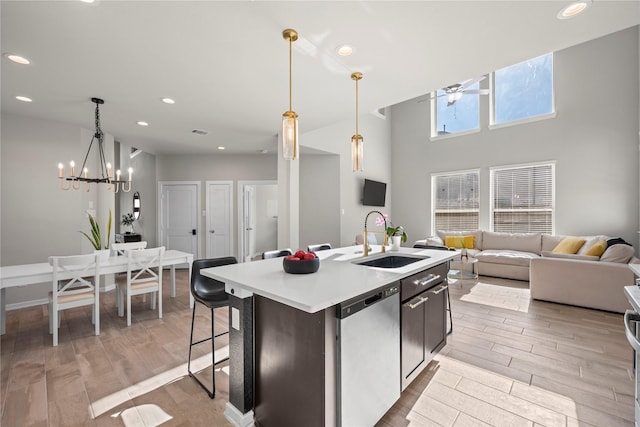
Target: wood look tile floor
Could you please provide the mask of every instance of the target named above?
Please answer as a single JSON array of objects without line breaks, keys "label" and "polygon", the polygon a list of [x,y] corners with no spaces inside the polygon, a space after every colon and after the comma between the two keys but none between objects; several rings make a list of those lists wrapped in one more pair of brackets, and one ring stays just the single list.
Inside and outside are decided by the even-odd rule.
[{"label": "wood look tile floor", "polygon": [[[633,426],[632,352],[624,334],[622,315],[531,300],[526,282],[481,277],[477,283],[451,281],[451,293],[454,328],[447,345],[421,375],[403,393],[401,398],[378,423],[378,427],[436,426]],[[164,287],[164,316],[162,320],[139,299],[134,303],[132,327],[126,327],[126,319],[117,317],[113,292],[101,293],[101,336],[93,336],[89,308],[69,309],[63,314],[58,348],[52,347],[46,305],[7,312],[7,332],[0,341],[0,397],[2,426],[229,426],[223,414],[228,397],[228,378],[224,364],[216,367],[217,396],[212,401],[186,373],[186,365],[191,316],[185,272],[177,271],[178,296],[170,299],[167,274]],[[210,365],[210,347],[206,344],[193,351],[198,367]],[[206,336],[210,317],[206,309],[200,309],[197,320],[197,337]],[[216,330],[226,330],[227,310],[216,311]],[[202,372],[204,380],[210,380],[212,371],[210,366]],[[223,349],[227,342],[221,340],[215,347]]]}]

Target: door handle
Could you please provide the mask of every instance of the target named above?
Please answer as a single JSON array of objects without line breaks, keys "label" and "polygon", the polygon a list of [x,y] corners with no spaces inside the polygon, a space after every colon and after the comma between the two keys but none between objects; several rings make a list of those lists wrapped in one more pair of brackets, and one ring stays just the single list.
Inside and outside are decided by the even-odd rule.
[{"label": "door handle", "polygon": [[208,231],[212,234],[216,233],[215,232],[215,230],[213,229]]},{"label": "door handle", "polygon": [[245,229],[248,231],[252,231],[254,229],[250,227]]},{"label": "door handle", "polygon": [[628,341],[633,348],[636,352],[640,352],[640,343],[636,337],[635,332],[631,328],[630,322],[635,321],[635,322],[640,321],[640,315],[632,310],[626,310],[624,315],[624,319],[625,333]]},{"label": "door handle", "polygon": [[448,289],[448,285],[443,285],[436,291],[430,290],[430,292],[436,295]]},{"label": "door handle", "polygon": [[417,279],[412,282],[417,286],[425,286],[433,282],[438,280],[442,276],[433,274],[430,274],[423,279],[424,280]]},{"label": "door handle", "polygon": [[191,233],[192,235],[196,235],[196,229],[192,229]]},{"label": "door handle", "polygon": [[[406,303],[405,305],[411,309],[413,309],[421,305],[430,299],[427,297],[420,296]],[[414,301],[419,300],[416,302]]]}]

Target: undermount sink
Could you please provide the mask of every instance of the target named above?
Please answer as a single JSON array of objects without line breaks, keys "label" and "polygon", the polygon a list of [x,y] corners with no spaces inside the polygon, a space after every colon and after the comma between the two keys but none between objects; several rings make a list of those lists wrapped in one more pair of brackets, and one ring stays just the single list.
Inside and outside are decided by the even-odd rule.
[{"label": "undermount sink", "polygon": [[397,268],[405,266],[409,264],[423,260],[429,258],[429,256],[416,257],[412,257],[399,255],[389,255],[381,257],[362,262],[357,262],[358,265],[373,267],[384,268]]}]

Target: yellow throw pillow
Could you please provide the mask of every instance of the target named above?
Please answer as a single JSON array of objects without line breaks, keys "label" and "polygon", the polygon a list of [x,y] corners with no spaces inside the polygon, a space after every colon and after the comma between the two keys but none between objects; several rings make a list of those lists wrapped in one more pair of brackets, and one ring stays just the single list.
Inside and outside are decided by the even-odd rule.
[{"label": "yellow throw pillow", "polygon": [[586,251],[585,255],[591,256],[595,256],[600,257],[604,253],[607,248],[607,242],[604,240],[600,240],[597,242]]},{"label": "yellow throw pillow", "polygon": [[571,254],[576,254],[578,251],[584,244],[586,240],[574,237],[566,237],[554,248],[552,252],[556,253]]},{"label": "yellow throw pillow", "polygon": [[474,249],[475,245],[475,235],[465,235],[463,236],[445,236],[445,246],[452,248],[456,248],[458,249],[463,248],[470,249]]}]

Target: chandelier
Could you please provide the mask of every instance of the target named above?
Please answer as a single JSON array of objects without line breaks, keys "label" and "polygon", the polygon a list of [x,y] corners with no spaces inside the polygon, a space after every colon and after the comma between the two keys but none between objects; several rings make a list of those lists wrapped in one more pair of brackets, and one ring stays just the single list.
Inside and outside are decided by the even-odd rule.
[{"label": "chandelier", "polygon": [[[104,104],[104,100],[97,98],[91,98],[91,101],[96,104],[95,113],[95,131],[84,159],[82,166],[79,170],[81,171],[82,175],[76,175],[75,162],[70,160],[70,176],[64,177],[64,164],[58,163],[60,189],[65,190],[73,189],[77,190],[81,188],[81,183],[84,182],[85,191],[90,192],[90,183],[102,183],[107,184],[106,189],[115,193],[120,191],[127,192],[131,191],[132,168],[128,168],[128,180],[121,180],[121,170],[116,170],[116,179],[113,179],[113,172],[111,163],[106,162],[103,145],[104,139],[104,134],[100,127],[99,105]],[[88,176],[88,169],[86,165],[93,144],[97,139],[101,176],[93,179]]]}]

